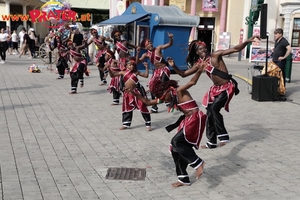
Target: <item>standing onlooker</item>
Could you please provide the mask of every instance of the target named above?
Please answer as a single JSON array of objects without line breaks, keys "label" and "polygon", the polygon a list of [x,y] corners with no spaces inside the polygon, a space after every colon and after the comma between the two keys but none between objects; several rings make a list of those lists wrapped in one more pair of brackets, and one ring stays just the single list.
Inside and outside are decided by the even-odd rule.
[{"label": "standing onlooker", "polygon": [[30,39],[29,42],[29,48],[31,53],[31,57],[30,55],[29,59],[35,57],[35,49],[36,37],[35,30],[32,28],[30,28],[30,30],[28,34]]},{"label": "standing onlooker", "polygon": [[19,35],[18,33],[20,43],[19,46],[20,44],[19,48],[20,46],[20,51],[21,51],[23,44],[24,38],[24,34],[26,31],[25,32],[23,27],[22,29],[19,33]]},{"label": "standing onlooker", "polygon": [[12,55],[12,41],[10,27],[8,26],[6,26],[6,30],[4,32],[8,34],[9,35],[9,39],[7,41],[7,48],[10,55]]},{"label": "standing onlooker", "polygon": [[0,37],[0,54],[2,61],[1,59],[0,64],[4,64],[6,59],[6,52],[8,48],[8,42],[10,38],[9,34],[4,32],[4,30],[5,29],[1,28]]},{"label": "standing onlooker", "polygon": [[31,53],[29,46],[30,38],[28,34],[27,35],[26,30],[23,26],[22,30],[24,34],[23,39],[23,44],[21,48],[21,51],[19,57],[20,59],[22,55],[26,53],[27,49],[29,51],[29,55],[30,57],[28,58],[32,58]]},{"label": "standing onlooker", "polygon": [[278,65],[282,72],[282,73],[284,80],[284,86],[286,83],[286,76],[285,71],[286,59],[290,54],[292,50],[292,49],[289,43],[283,36],[283,29],[279,28],[278,28],[274,31],[275,37],[275,42],[274,49],[272,55],[272,59],[275,64]]},{"label": "standing onlooker", "polygon": [[78,46],[82,45],[82,43],[84,39],[82,32],[81,34],[78,28],[76,29],[75,29],[73,38],[73,42],[75,47]]},{"label": "standing onlooker", "polygon": [[11,34],[12,39],[13,51],[14,51],[13,54],[19,54],[18,47],[18,39],[19,39],[17,34],[16,31],[17,30],[14,30],[12,36]]},{"label": "standing onlooker", "polygon": [[[93,65],[93,63],[95,59],[94,53],[95,51],[95,46],[93,41],[88,47],[88,53],[90,60],[88,64],[91,65]],[[93,36],[91,34],[89,37],[89,40],[93,40]]]}]

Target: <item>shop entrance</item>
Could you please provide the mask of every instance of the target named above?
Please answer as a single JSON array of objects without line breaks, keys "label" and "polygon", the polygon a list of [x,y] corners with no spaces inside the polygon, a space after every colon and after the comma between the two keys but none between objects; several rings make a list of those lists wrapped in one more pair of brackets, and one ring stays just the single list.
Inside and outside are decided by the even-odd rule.
[{"label": "shop entrance", "polygon": [[214,51],[214,32],[215,22],[215,18],[210,18],[200,17],[200,21],[197,31],[198,29],[198,35],[197,39],[202,41],[206,43],[208,52],[210,52]]}]

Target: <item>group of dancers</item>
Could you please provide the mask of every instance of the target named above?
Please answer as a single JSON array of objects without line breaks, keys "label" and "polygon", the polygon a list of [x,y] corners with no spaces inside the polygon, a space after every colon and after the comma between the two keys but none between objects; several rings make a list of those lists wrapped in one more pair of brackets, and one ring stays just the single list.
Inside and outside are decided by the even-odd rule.
[{"label": "group of dancers", "polygon": [[[151,131],[151,113],[157,113],[158,109],[157,104],[164,103],[168,108],[169,113],[177,109],[184,114],[173,124],[166,126],[168,133],[177,127],[177,132],[171,140],[170,149],[176,168],[177,181],[171,185],[174,187],[187,186],[191,184],[187,170],[187,166],[190,166],[196,170],[196,177],[197,179],[203,174],[204,162],[195,152],[193,148],[211,149],[223,146],[229,141],[229,135],[225,127],[223,117],[220,112],[223,107],[228,113],[229,109],[229,103],[233,96],[239,93],[237,82],[230,75],[222,57],[234,53],[238,52],[245,48],[247,44],[260,39],[259,36],[253,36],[244,42],[226,50],[219,50],[209,54],[205,43],[201,41],[197,40],[192,41],[189,45],[186,61],[190,67],[184,71],[179,69],[174,61],[171,57],[164,58],[162,50],[173,46],[173,34],[168,34],[169,42],[165,44],[154,47],[152,41],[148,39],[144,39],[139,46],[134,45],[125,40],[121,40],[121,31],[114,30],[111,35],[114,45],[114,49],[109,49],[105,41],[111,39],[98,35],[97,30],[91,29],[92,38],[88,41],[83,41],[83,45],[70,50],[70,54],[74,59],[76,64],[72,67],[71,74],[72,86],[71,94],[76,94],[78,81],[83,87],[83,75],[87,70],[85,60],[79,50],[94,42],[98,50],[96,58],[101,82],[100,86],[108,84],[106,78],[108,74],[112,78],[108,87],[108,91],[113,94],[113,101],[112,105],[118,105],[120,97],[123,96],[122,107],[122,125],[119,130],[128,129],[131,125],[134,109],[138,109],[141,113],[145,121],[146,130]],[[202,103],[206,110],[206,115],[202,112],[196,102],[188,91],[189,88],[197,84],[198,80],[203,72],[207,74],[213,83],[203,98]],[[151,95],[150,99],[148,98],[144,88],[139,81],[138,76],[148,78],[149,74],[148,63],[144,62],[147,58],[154,67],[153,73],[147,86]],[[170,67],[181,77],[193,75],[189,82],[184,85],[179,86],[177,81],[171,79],[170,74]],[[200,145],[203,133],[206,128],[207,143],[201,147]],[[145,72],[137,71],[137,65],[143,62],[145,68]],[[132,57],[129,53],[130,48],[136,48],[136,56]],[[140,55],[141,48],[145,49],[146,53]],[[150,113],[147,107],[147,106],[152,106]],[[116,51],[119,58],[115,59]],[[59,55],[64,58],[64,54]]]}]

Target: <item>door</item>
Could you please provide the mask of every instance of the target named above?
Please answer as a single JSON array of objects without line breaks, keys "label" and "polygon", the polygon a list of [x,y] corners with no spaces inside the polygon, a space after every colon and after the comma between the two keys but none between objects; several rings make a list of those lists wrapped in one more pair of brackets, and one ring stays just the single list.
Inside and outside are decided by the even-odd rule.
[{"label": "door", "polygon": [[197,31],[198,31],[198,35],[197,39],[202,41],[206,43],[208,52],[212,52],[214,48],[214,32],[215,22],[215,18],[207,17],[200,17],[200,22]]}]

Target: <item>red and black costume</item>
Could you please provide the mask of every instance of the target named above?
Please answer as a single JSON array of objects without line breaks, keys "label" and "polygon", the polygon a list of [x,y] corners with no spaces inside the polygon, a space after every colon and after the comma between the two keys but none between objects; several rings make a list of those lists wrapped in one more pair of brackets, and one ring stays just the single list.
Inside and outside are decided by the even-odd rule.
[{"label": "red and black costume", "polygon": [[[70,72],[71,82],[71,93],[76,93],[77,91],[78,82],[80,82],[81,85],[84,85],[84,80],[83,76],[85,73],[88,77],[87,64],[85,59],[79,62],[75,62],[75,63],[72,68]],[[78,57],[82,57],[82,55],[76,51],[70,50],[71,55],[77,56]]]},{"label": "red and black costume", "polygon": [[[129,50],[128,49],[122,42],[118,41],[116,43],[116,50],[119,55],[121,51],[127,53],[125,54],[129,54]],[[122,71],[126,69],[126,57],[121,57],[123,58],[119,58],[118,61],[120,62],[119,65],[120,70],[122,70]]]},{"label": "red and black costume", "polygon": [[[170,70],[168,66],[167,67],[167,63],[164,58],[159,56],[156,54],[155,53],[155,47],[152,51],[148,50],[147,54],[150,60],[150,61],[154,66],[154,63],[155,61],[166,64],[165,65],[165,66],[161,68],[156,68],[153,70],[153,74],[149,81],[148,86],[152,85],[153,82],[158,76],[162,82],[166,82],[166,81],[170,80]],[[151,108],[152,112],[158,112],[158,108],[157,105],[153,105]],[[155,99],[155,97],[151,92],[151,98],[154,99]]]},{"label": "red and black costume", "polygon": [[105,54],[106,49],[105,44],[106,46],[105,42],[97,38],[93,38],[94,45],[95,44],[98,48],[98,49],[97,53],[95,57],[97,61],[98,62],[99,62],[99,58],[101,57],[104,52]]},{"label": "red and black costume", "polygon": [[[151,117],[148,109],[146,105],[140,100],[135,96],[125,91],[123,95],[122,114],[122,122],[124,127],[130,127],[133,115],[133,111],[134,109],[138,109],[141,113],[145,121],[146,128],[151,126]],[[135,73],[127,69],[125,74],[123,77],[125,83],[130,80],[133,81],[138,87],[139,81]],[[134,92],[140,94],[139,90],[135,87]]]},{"label": "red and black costume", "polygon": [[190,185],[190,181],[186,169],[188,165],[195,169],[197,169],[203,162],[201,158],[197,156],[193,148],[199,149],[200,142],[204,131],[206,120],[206,116],[203,112],[199,110],[198,106],[195,100],[191,100],[183,103],[177,104],[178,109],[181,111],[192,111],[192,114],[187,116],[183,115],[179,119],[175,124],[178,125],[170,125],[166,128],[169,132],[178,126],[178,131],[172,139],[170,146],[170,151],[172,155],[176,168],[176,172],[178,177],[178,181],[183,184]]},{"label": "red and black costume", "polygon": [[[116,76],[111,78],[110,84],[107,89],[107,90],[109,93],[113,93],[113,104],[117,105],[118,103],[119,105],[120,94],[121,96],[120,87],[120,76]],[[120,72],[121,70],[117,67],[118,68],[114,67],[111,67],[110,70],[115,73],[116,72]],[[111,59],[109,60],[108,60],[106,64],[107,64],[111,65],[112,63],[112,59]]]},{"label": "red and black costume", "polygon": [[60,43],[57,44],[58,54],[58,61],[56,66],[58,71],[59,76],[58,79],[60,79],[64,78],[65,72],[65,70],[69,68],[68,63],[67,63],[69,60],[69,56],[67,47],[66,47]]},{"label": "red and black costume", "polygon": [[224,79],[228,79],[228,82],[222,85],[214,85],[210,87],[209,91],[205,95],[202,102],[203,106],[207,109],[206,135],[208,139],[206,146],[209,148],[217,148],[217,138],[222,142],[227,142],[229,139],[229,135],[224,125],[223,115],[219,112],[223,106],[228,113],[229,111],[229,103],[235,93],[236,95],[240,92],[237,87],[237,83],[232,77],[232,76],[213,67],[210,65],[206,67],[206,73],[212,80],[212,75],[216,75]]}]

